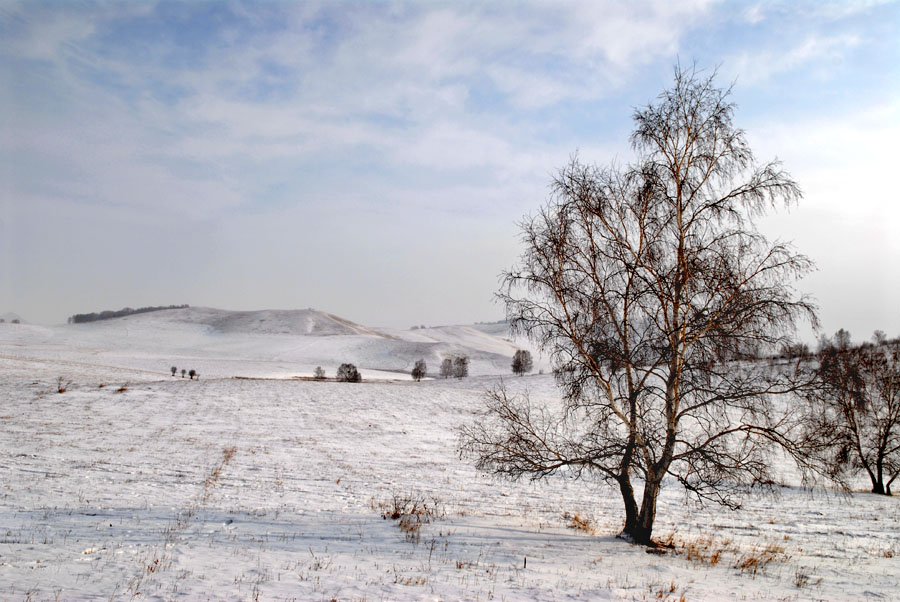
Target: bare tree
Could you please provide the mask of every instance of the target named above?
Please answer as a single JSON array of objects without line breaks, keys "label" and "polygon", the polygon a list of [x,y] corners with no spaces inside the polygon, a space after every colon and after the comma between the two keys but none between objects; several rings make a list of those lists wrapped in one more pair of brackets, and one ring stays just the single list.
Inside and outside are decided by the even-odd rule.
[{"label": "bare tree", "polygon": [[342,363],[339,367],[336,374],[336,379],[341,382],[352,382],[356,383],[361,381],[361,376],[355,365],[348,363]]},{"label": "bare tree", "polygon": [[[734,127],[730,90],[714,87],[713,77],[677,67],[674,85],[649,106],[635,111],[631,140],[638,157],[634,167],[586,167],[575,158],[555,177],[551,199],[537,216],[524,220],[522,228],[526,248],[517,267],[505,274],[501,293],[514,332],[526,334],[550,355],[564,400],[563,412],[533,407],[527,397],[510,396],[501,388],[489,394],[485,417],[461,430],[460,452],[474,457],[479,468],[509,477],[538,479],[562,471],[577,477],[593,474],[618,487],[626,510],[622,538],[649,546],[663,477],[669,474],[700,499],[737,506],[735,495],[747,486],[773,483],[769,465],[774,443],[795,451],[790,439],[799,427],[793,408],[780,412],[772,395],[794,391],[793,372],[767,369],[765,364],[733,360],[763,346],[774,350],[790,342],[797,320],[807,318],[816,324],[815,307],[788,284],[813,268],[810,261],[784,244],[768,242],[755,228],[753,218],[768,208],[800,198],[799,188],[777,161],[758,166],[741,130]],[[634,480],[642,482],[642,498],[635,495]]]},{"label": "bare tree", "polygon": [[176,366],[172,366],[170,369],[173,377],[175,376],[177,371],[177,367]]},{"label": "bare tree", "polygon": [[188,375],[192,381],[197,374],[195,370],[194,369],[190,369],[192,370],[189,370]]},{"label": "bare tree", "polygon": [[517,375],[521,376],[529,372],[533,369],[533,360],[530,352],[526,350],[517,350],[513,357],[511,367],[513,373]]},{"label": "bare tree", "polygon": [[314,372],[313,376],[315,380],[324,380],[326,376],[325,371],[321,366],[317,366],[314,371]]},{"label": "bare tree", "polygon": [[852,345],[851,341],[851,337],[850,332],[842,328],[835,333],[834,340],[834,345],[838,350],[843,351],[850,349]]},{"label": "bare tree", "polygon": [[454,367],[453,358],[444,358],[441,365],[440,374],[442,378],[448,378],[454,375]]},{"label": "bare tree", "polygon": [[464,355],[454,357],[453,362],[453,374],[456,378],[460,379],[468,376],[468,372],[469,358]]},{"label": "bare tree", "polygon": [[806,396],[810,403],[806,422],[811,438],[824,444],[818,456],[828,475],[846,485],[847,478],[862,470],[870,477],[873,493],[891,495],[891,485],[900,474],[900,342],[890,342],[879,346],[865,345],[854,348],[829,347],[819,354],[819,368],[820,386]]},{"label": "bare tree", "polygon": [[181,375],[183,379],[184,378],[187,372],[186,369],[182,369],[181,371]]},{"label": "bare tree", "polygon": [[412,378],[417,382],[424,378],[427,372],[427,367],[426,362],[422,359],[416,361],[411,373]]}]

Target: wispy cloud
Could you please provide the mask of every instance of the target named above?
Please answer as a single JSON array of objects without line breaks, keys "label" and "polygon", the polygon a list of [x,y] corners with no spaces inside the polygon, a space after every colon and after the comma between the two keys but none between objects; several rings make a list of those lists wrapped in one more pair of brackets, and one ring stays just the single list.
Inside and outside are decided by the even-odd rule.
[{"label": "wispy cloud", "polygon": [[777,75],[804,70],[814,66],[818,77],[827,78],[831,74],[833,65],[843,60],[846,54],[860,43],[859,35],[851,34],[830,36],[811,36],[800,42],[761,51],[757,49],[743,52],[728,61],[730,71],[738,73],[742,83],[752,85],[763,83]]}]

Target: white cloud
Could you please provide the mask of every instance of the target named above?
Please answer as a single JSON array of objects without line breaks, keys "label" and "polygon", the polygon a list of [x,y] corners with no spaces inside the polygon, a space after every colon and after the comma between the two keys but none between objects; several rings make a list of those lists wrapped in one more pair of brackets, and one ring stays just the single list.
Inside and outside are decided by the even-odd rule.
[{"label": "white cloud", "polygon": [[845,55],[861,42],[855,33],[829,36],[811,35],[799,43],[782,48],[762,50],[754,48],[731,57],[725,61],[726,69],[736,77],[745,85],[758,85],[780,74],[796,72],[815,64],[821,66],[820,76],[828,78],[831,65],[842,60]]}]

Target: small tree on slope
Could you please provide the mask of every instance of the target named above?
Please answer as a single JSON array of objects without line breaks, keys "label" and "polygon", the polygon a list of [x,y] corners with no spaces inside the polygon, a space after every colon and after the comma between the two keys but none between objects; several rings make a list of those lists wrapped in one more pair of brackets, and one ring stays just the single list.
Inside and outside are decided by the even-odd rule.
[{"label": "small tree on slope", "polygon": [[422,359],[416,361],[414,366],[411,372],[411,376],[415,381],[419,381],[426,376],[427,371],[427,367],[426,362]]},{"label": "small tree on slope", "polygon": [[[780,243],[770,244],[754,227],[752,218],[769,206],[800,198],[798,186],[775,161],[758,167],[742,131],[734,127],[729,91],[714,87],[712,79],[678,67],[672,89],[662,92],[657,102],[635,112],[631,142],[639,157],[635,166],[600,168],[583,165],[575,158],[555,178],[552,198],[539,214],[521,225],[526,248],[517,267],[505,274],[501,294],[514,331],[526,334],[550,355],[566,406],[562,413],[533,407],[526,396],[509,396],[502,387],[489,394],[483,418],[461,429],[460,452],[474,457],[478,468],[513,478],[539,479],[561,471],[577,477],[595,474],[618,488],[626,511],[622,538],[650,546],[658,495],[668,474],[699,498],[736,506],[735,494],[746,486],[773,483],[769,467],[774,443],[796,453],[792,438],[799,427],[799,411],[791,403],[783,413],[773,402],[773,395],[795,391],[793,372],[767,370],[765,365],[732,360],[761,345],[776,348],[790,342],[797,319],[816,321],[814,305],[795,295],[789,282],[811,270],[812,262]],[[643,484],[641,497],[635,496],[635,480]]]},{"label": "small tree on slope", "polygon": [[452,358],[444,358],[441,364],[440,372],[441,378],[448,378],[454,375],[454,364]]},{"label": "small tree on slope", "polygon": [[339,366],[336,375],[336,380],[343,382],[361,382],[361,376],[355,365],[348,363],[344,363]]},{"label": "small tree on slope", "polygon": [[526,350],[517,350],[513,357],[511,365],[512,372],[517,375],[521,376],[531,371],[533,367],[533,360],[530,352]]},{"label": "small tree on slope", "polygon": [[456,378],[460,379],[468,376],[469,364],[469,358],[464,355],[453,358],[453,374]]}]

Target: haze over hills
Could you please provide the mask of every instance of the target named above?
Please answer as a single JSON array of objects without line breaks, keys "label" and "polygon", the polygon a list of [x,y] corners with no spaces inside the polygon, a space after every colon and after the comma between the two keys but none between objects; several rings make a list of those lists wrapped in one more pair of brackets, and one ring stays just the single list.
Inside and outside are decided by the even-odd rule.
[{"label": "haze over hills", "polygon": [[329,313],[312,309],[233,311],[202,307],[187,307],[141,313],[88,323],[0,330],[0,343],[27,345],[30,353],[40,353],[52,358],[56,348],[81,349],[86,362],[165,373],[171,364],[193,368],[208,377],[283,377],[311,375],[317,366],[322,366],[330,376],[342,362],[356,364],[366,378],[406,378],[417,359],[425,359],[430,375],[436,375],[444,358],[460,355],[469,356],[471,375],[509,374],[511,355],[528,343],[510,340],[506,324],[459,325],[399,330],[367,327]]}]

